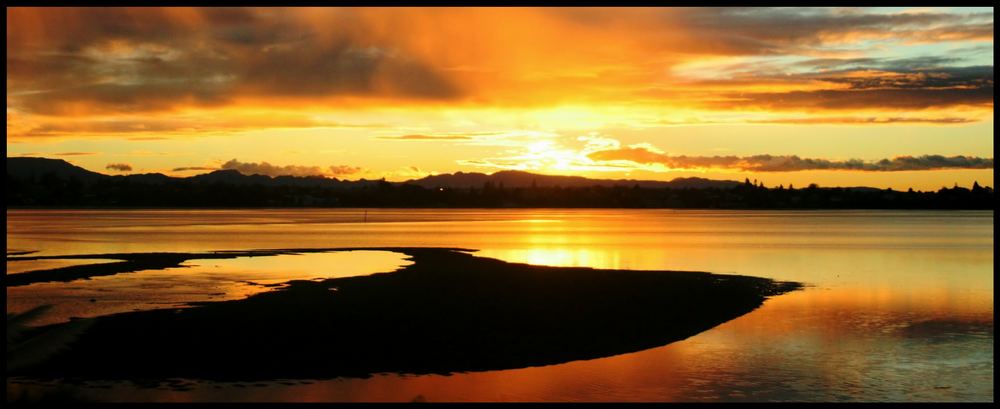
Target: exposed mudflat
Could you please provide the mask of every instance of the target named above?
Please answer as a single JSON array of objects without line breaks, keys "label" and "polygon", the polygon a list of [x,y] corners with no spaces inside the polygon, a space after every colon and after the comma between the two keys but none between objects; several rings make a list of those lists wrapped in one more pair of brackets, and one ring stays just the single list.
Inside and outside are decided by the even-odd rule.
[{"label": "exposed mudflat", "polygon": [[[504,369],[553,364],[633,352],[681,340],[754,310],[767,298],[800,288],[800,284],[753,277],[677,271],[643,271],[535,266],[477,257],[460,248],[338,248],[265,250],[252,252],[120,254],[82,255],[77,257],[123,260],[115,263],[23,273],[6,277],[7,286],[55,280],[67,280],[179,265],[184,260],[350,250],[381,250],[405,253],[414,263],[394,272],[316,281],[291,281],[288,285],[241,300],[199,303],[191,308],[129,312],[93,318],[87,329],[72,343],[43,363],[7,374],[46,378],[129,379],[182,377],[227,380],[252,380],[300,378],[364,377],[377,373],[443,373]],[[72,322],[29,330],[27,336],[57,329]]]}]

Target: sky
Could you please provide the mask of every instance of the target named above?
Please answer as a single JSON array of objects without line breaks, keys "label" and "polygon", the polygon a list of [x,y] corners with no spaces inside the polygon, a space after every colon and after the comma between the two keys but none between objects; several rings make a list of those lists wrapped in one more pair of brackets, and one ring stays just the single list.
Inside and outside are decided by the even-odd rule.
[{"label": "sky", "polygon": [[767,185],[867,186],[927,190],[974,183],[993,186],[993,8],[73,8],[7,8],[7,155],[58,158],[105,174],[160,173],[181,177],[223,169],[272,175],[320,175],[345,179],[407,180],[440,173],[514,170],[598,178],[668,180],[681,177],[760,181]]}]

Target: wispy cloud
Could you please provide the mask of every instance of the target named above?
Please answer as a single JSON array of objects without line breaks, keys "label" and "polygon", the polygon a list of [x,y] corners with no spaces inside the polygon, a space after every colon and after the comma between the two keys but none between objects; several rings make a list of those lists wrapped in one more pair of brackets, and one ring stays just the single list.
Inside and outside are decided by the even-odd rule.
[{"label": "wispy cloud", "polygon": [[336,175],[348,175],[355,174],[363,170],[361,167],[344,165],[332,165],[327,168],[329,174]]},{"label": "wispy cloud", "polygon": [[9,128],[12,121],[18,129],[8,133],[9,137],[24,138],[39,138],[78,135],[128,135],[128,141],[144,141],[167,140],[173,135],[182,134],[203,134],[281,128],[347,128],[378,127],[381,125],[352,124],[317,119],[308,114],[289,112],[271,112],[267,114],[230,113],[214,115],[210,112],[197,110],[192,112],[179,112],[164,116],[124,114],[92,119],[85,117],[33,116],[30,121],[25,121],[26,115],[8,115]]},{"label": "wispy cloud", "polygon": [[956,117],[931,118],[911,117],[913,118],[903,117],[826,117],[818,116],[816,117],[778,118],[768,119],[752,119],[747,122],[751,123],[772,124],[843,124],[847,125],[866,124],[928,124],[949,125],[964,124],[977,122],[977,119]]},{"label": "wispy cloud", "polygon": [[637,143],[626,146],[614,138],[592,134],[575,138],[575,146],[584,143],[582,147],[571,147],[567,138],[541,141],[526,145],[503,156],[463,159],[458,162],[462,165],[487,168],[555,172],[579,171],[598,172],[626,172],[639,170],[654,172],[668,172],[680,170],[697,171],[701,172],[709,169],[757,172],[788,172],[814,170],[835,170],[861,172],[926,171],[945,169],[993,169],[993,158],[966,156],[923,155],[917,156],[904,155],[879,160],[812,158],[805,158],[795,155],[774,155],[766,154],[743,156],[730,155],[724,156],[671,155],[649,143]]},{"label": "wispy cloud", "polygon": [[914,171],[948,169],[993,169],[993,158],[985,158],[966,156],[953,156],[949,157],[940,155],[901,156],[873,161],[865,161],[860,159],[838,160],[815,158],[803,158],[793,155],[771,155],[767,154],[747,156],[672,156],[643,147],[629,147],[592,152],[587,156],[596,161],[623,161],[641,164],[659,164],[671,169],[694,169],[711,168],[734,169],[756,172],[783,172],[813,170],[842,170],[876,172],[899,171]]},{"label": "wispy cloud", "polygon": [[271,176],[333,176],[354,174],[363,170],[359,167],[344,165],[334,165],[326,167],[316,166],[287,165],[283,166],[277,165],[273,165],[267,162],[240,162],[236,158],[221,164],[220,169],[229,169],[236,170],[243,174],[251,175],[256,174]]},{"label": "wispy cloud", "polygon": [[936,89],[927,88],[921,89],[882,89],[798,91],[775,93],[770,92],[729,94],[726,100],[708,103],[708,106],[718,109],[754,108],[776,111],[799,110],[852,110],[875,109],[910,110],[951,108],[958,106],[990,108],[993,102],[993,87],[992,85],[975,88]]},{"label": "wispy cloud", "polygon": [[106,165],[105,169],[121,172],[129,172],[133,170],[132,166],[126,163],[111,163]]},{"label": "wispy cloud", "polygon": [[173,172],[200,171],[213,171],[218,170],[221,168],[213,167],[208,167],[194,166],[192,167],[177,167],[172,169]]}]

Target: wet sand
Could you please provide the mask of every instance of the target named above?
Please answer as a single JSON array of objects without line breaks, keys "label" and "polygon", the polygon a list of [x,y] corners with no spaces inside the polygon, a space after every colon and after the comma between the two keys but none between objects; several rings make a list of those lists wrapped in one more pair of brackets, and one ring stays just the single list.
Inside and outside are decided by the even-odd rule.
[{"label": "wet sand", "polygon": [[[8,286],[176,266],[187,259],[224,258],[325,251],[364,250],[396,251],[408,255],[415,263],[394,272],[316,281],[292,281],[286,286],[241,300],[198,303],[195,307],[124,313],[94,318],[85,332],[68,347],[41,364],[9,374],[29,377],[136,380],[178,377],[221,380],[316,379],[369,376],[378,373],[442,374],[547,365],[633,352],[679,341],[754,310],[767,298],[800,288],[800,284],[753,277],[690,272],[613,270],[535,266],[473,256],[462,249],[430,248],[340,248],[336,249],[294,249],[245,252],[113,254],[50,257],[55,258],[112,258],[123,262],[93,266],[78,266],[6,276]],[[58,329],[56,324],[31,330],[27,335]]]}]

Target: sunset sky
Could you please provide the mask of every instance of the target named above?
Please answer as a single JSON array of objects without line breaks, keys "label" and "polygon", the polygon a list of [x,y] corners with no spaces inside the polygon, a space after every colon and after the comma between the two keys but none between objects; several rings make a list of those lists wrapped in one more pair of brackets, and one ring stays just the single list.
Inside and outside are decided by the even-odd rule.
[{"label": "sunset sky", "polygon": [[94,171],[111,174],[159,172],[184,177],[226,167],[257,173],[400,180],[458,171],[491,173],[503,169],[603,178],[667,179],[695,176],[717,179],[760,179],[767,185],[874,186],[925,190],[973,182],[993,186],[993,9],[861,8],[794,9],[602,8],[250,9],[7,8],[7,155],[59,158]]}]

